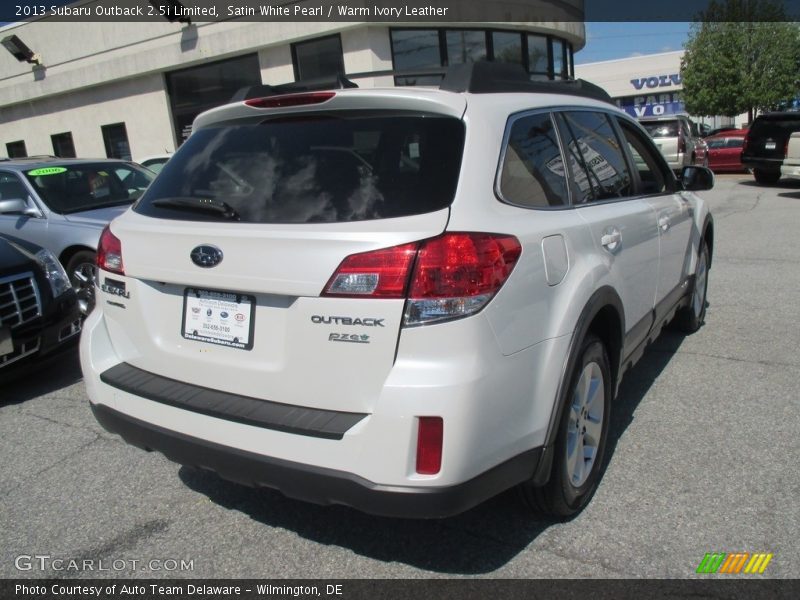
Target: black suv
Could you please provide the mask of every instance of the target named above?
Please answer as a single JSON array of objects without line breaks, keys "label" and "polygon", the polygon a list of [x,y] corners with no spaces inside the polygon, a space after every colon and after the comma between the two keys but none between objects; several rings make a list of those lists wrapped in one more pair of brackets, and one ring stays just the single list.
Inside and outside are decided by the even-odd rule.
[{"label": "black suv", "polygon": [[778,112],[760,115],[753,121],[746,138],[741,157],[744,167],[752,169],[756,181],[763,185],[773,185],[780,179],[781,174],[780,169],[786,154],[786,148],[791,134],[800,130],[800,112]]}]

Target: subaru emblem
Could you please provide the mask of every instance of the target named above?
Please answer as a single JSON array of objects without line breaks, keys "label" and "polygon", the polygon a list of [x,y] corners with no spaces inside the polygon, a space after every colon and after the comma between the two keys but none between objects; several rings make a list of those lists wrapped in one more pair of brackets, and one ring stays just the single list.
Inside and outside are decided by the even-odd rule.
[{"label": "subaru emblem", "polygon": [[190,255],[192,262],[198,266],[205,268],[213,267],[219,264],[223,258],[223,253],[219,248],[209,245],[202,245],[194,248]]}]

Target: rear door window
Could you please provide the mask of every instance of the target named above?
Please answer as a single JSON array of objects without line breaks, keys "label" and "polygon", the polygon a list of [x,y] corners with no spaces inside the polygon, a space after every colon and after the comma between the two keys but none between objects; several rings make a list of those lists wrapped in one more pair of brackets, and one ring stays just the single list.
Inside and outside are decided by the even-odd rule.
[{"label": "rear door window", "polygon": [[576,204],[608,200],[632,195],[633,191],[631,175],[622,151],[620,142],[607,115],[603,113],[587,111],[571,111],[560,114],[562,137],[565,141],[565,148],[572,173]]},{"label": "rear door window", "polygon": [[511,204],[527,207],[549,207],[566,205],[568,200],[568,192],[563,159],[559,145],[555,126],[549,113],[544,113],[520,117],[513,121],[509,131],[499,175],[498,187],[500,198]]},{"label": "rear door window", "polygon": [[[134,209],[144,215],[183,220],[208,220],[231,218],[250,223],[336,223],[408,216],[436,211],[449,206],[453,199],[458,181],[464,142],[464,125],[459,119],[430,114],[345,111],[244,122],[228,122],[196,131],[170,160]],[[202,204],[214,206],[220,210],[204,210]]]}]

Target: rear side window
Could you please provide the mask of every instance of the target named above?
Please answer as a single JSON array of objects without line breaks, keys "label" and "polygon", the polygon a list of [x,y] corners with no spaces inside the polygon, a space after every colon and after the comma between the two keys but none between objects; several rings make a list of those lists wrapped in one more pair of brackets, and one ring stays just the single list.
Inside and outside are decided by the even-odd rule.
[{"label": "rear side window", "polygon": [[557,138],[555,127],[549,114],[538,114],[519,118],[512,123],[500,171],[499,186],[500,197],[505,201],[518,206],[533,207],[562,206],[566,204],[568,196],[564,165]]},{"label": "rear side window", "polygon": [[562,112],[563,132],[576,192],[575,204],[596,201],[600,201],[628,196],[633,193],[631,176],[621,149],[621,145],[606,114],[586,111]]},{"label": "rear side window", "polygon": [[336,223],[407,216],[440,210],[450,205],[456,191],[464,143],[464,125],[459,119],[427,114],[381,112],[367,113],[345,112],[222,124],[196,131],[170,160],[134,210],[146,215],[181,220],[210,220],[223,218],[218,212],[202,210],[202,201],[231,208],[227,215],[247,223]]},{"label": "rear side window", "polygon": [[717,149],[726,147],[726,138],[714,138],[712,139],[707,139],[706,142],[709,149]]}]

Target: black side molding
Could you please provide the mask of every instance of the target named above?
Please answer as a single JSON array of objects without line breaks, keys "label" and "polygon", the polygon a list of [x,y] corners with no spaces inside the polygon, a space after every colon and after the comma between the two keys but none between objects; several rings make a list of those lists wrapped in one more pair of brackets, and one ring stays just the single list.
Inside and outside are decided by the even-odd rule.
[{"label": "black side molding", "polygon": [[518,455],[463,483],[444,487],[403,487],[380,485],[352,473],[298,463],[244,451],[193,437],[133,418],[103,405],[90,404],[95,417],[107,431],[119,435],[128,443],[143,449],[159,451],[174,462],[213,471],[222,478],[252,487],[266,487],[276,489],[288,497],[323,505],[342,504],[371,514],[393,517],[436,518],[451,516],[465,511],[531,477],[537,466],[542,448],[535,448]]},{"label": "black side molding", "polygon": [[153,374],[126,363],[121,363],[100,374],[101,381],[120,390],[164,404],[197,413],[230,421],[279,431],[320,438],[340,440],[349,429],[364,418],[367,414],[324,410],[285,404],[233,394],[194,385]]}]

